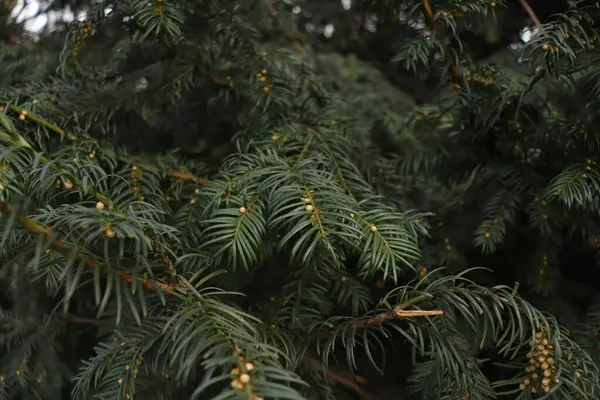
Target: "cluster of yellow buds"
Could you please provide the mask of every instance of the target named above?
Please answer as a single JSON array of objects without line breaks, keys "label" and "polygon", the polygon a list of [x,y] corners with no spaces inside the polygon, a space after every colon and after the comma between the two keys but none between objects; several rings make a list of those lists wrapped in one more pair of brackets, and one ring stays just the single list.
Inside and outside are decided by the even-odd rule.
[{"label": "cluster of yellow buds", "polygon": [[559,52],[559,48],[556,46],[552,46],[552,47],[548,44],[544,44],[542,47],[542,48],[544,52],[548,52],[551,48],[555,54],[556,53]]},{"label": "cluster of yellow buds", "polygon": [[27,361],[24,359],[22,359],[18,370],[14,373],[18,376],[21,376],[25,371],[25,369]]},{"label": "cluster of yellow buds", "polygon": [[[132,371],[134,380],[137,376],[139,371],[139,367],[143,362],[144,358],[141,356],[136,358],[135,364],[136,364]],[[131,369],[130,365],[128,364],[124,366],[124,369],[128,374]],[[119,378],[119,384],[123,384],[125,376],[123,376]]]},{"label": "cluster of yellow buds", "polygon": [[541,285],[542,283],[542,278],[545,274],[549,264],[548,259],[548,257],[547,253],[543,253],[542,258],[542,262],[539,271],[538,285]]},{"label": "cluster of yellow buds", "polygon": [[61,179],[56,179],[55,183],[55,187],[59,190],[62,186],[65,189],[69,190],[73,188],[73,183],[69,180],[68,179],[63,182]]},{"label": "cluster of yellow buds", "polygon": [[415,116],[415,120],[420,120],[428,116],[428,112],[426,111],[420,111],[422,112],[418,112]]},{"label": "cluster of yellow buds", "polygon": [[263,88],[264,91],[266,92],[270,91],[273,85],[270,83],[266,83],[267,77],[268,79],[267,71],[266,69],[262,69],[261,71],[256,74],[256,79],[260,82],[264,83]]},{"label": "cluster of yellow buds", "polygon": [[[241,350],[237,349],[234,351],[234,355],[238,355],[240,360],[239,366],[232,369],[231,373],[232,377],[231,383],[231,387],[235,389],[241,390],[247,387],[254,389],[255,387],[252,383],[252,375],[256,375],[256,371],[254,365],[250,362],[244,361],[244,357],[240,354]],[[251,400],[264,400],[263,398],[253,393]]]},{"label": "cluster of yellow buds", "polygon": [[596,161],[592,159],[589,158],[585,160],[586,165],[586,169],[587,171],[591,171],[592,169],[592,165],[596,165]]},{"label": "cluster of yellow buds", "polygon": [[228,75],[229,76],[226,76],[227,85],[230,87],[233,87],[234,85],[234,83],[232,77]]},{"label": "cluster of yellow buds", "polygon": [[452,11],[444,11],[439,14],[442,16],[442,17],[451,19],[457,17],[463,17],[467,14],[463,11],[458,10],[454,10]]},{"label": "cluster of yellow buds", "polygon": [[473,81],[482,83],[487,85],[488,84],[488,80],[486,79],[484,75],[477,73],[472,74],[468,69],[465,73],[465,79],[468,81]]},{"label": "cluster of yellow buds", "polygon": [[453,87],[453,93],[456,95],[460,94],[461,88],[460,84],[454,84]]},{"label": "cluster of yellow buds", "polygon": [[271,138],[272,141],[276,143],[280,141],[280,140],[285,143],[287,141],[287,137],[284,135],[272,135]]},{"label": "cluster of yellow buds", "polygon": [[110,224],[108,224],[103,228],[103,232],[107,235],[106,236],[111,239],[115,237],[116,236],[116,232],[111,228]]},{"label": "cluster of yellow buds", "polygon": [[140,184],[139,186],[138,180],[142,178],[142,173],[141,169],[136,166],[132,166],[132,170],[131,174],[133,190],[134,194],[138,199],[142,201],[144,200],[144,196],[141,195]]},{"label": "cluster of yellow buds", "polygon": [[537,332],[534,340],[532,340],[532,350],[526,354],[530,365],[526,369],[527,374],[520,386],[520,390],[528,390],[535,394],[540,390],[546,393],[550,392],[552,383],[557,383],[559,378],[553,378],[556,369],[554,355],[554,350],[549,341],[546,329],[541,327]]},{"label": "cluster of yellow buds", "polygon": [[446,250],[449,252],[451,252],[452,248],[452,246],[449,238],[447,236],[444,240],[444,242],[446,246]]},{"label": "cluster of yellow buds", "polygon": [[[197,200],[194,196],[190,199],[190,204],[195,204]],[[200,189],[198,188],[196,188],[194,192],[196,195],[200,193]],[[165,195],[165,200],[170,200],[170,196],[169,195]]]},{"label": "cluster of yellow buds", "polygon": [[46,375],[46,374],[45,370],[42,370],[40,374],[39,374],[37,378],[37,382],[40,383],[45,379]]},{"label": "cluster of yellow buds", "polygon": [[24,110],[21,110],[19,117],[19,120],[24,121],[22,120],[26,120],[25,119],[28,114],[28,111]]},{"label": "cluster of yellow buds", "polygon": [[93,30],[93,28],[92,24],[88,23],[84,23],[82,26],[82,30],[80,35],[77,36],[75,44],[75,47],[73,51],[73,56],[76,57],[78,56],[84,44],[84,41],[89,37]]},{"label": "cluster of yellow buds", "polygon": [[153,13],[158,16],[160,16],[163,14],[164,0],[155,0],[156,6],[153,10]]},{"label": "cluster of yellow buds", "polygon": [[421,265],[418,266],[418,269],[419,275],[421,278],[425,278],[428,273],[429,272],[427,267],[426,266],[421,264]]}]

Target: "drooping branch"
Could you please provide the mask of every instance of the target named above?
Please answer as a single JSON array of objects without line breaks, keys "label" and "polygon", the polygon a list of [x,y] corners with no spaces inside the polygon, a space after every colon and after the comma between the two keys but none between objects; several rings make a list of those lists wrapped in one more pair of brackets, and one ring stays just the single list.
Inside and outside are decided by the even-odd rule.
[{"label": "drooping branch", "polygon": [[[16,133],[14,136],[6,135],[1,135],[0,138],[16,146],[21,146],[26,148],[42,163],[50,165],[51,169],[69,180],[73,187],[81,187],[82,183],[78,178],[68,171],[62,168],[56,164],[51,162],[49,158],[40,153],[35,151],[31,145],[26,139]],[[161,250],[154,240],[147,236],[144,237],[152,246],[153,251],[158,254],[165,264],[165,270],[173,277],[177,274],[171,260],[165,252]],[[93,187],[88,187],[88,193],[103,204],[108,206],[111,211],[119,214],[126,215],[123,211],[118,208],[110,198]]]},{"label": "drooping branch", "polygon": [[[31,233],[35,233],[42,234],[49,238],[53,237],[53,231],[47,227],[19,212],[16,212],[10,204],[4,202],[0,202],[0,213],[8,217],[14,216],[18,222],[22,225]],[[52,241],[51,248],[65,255],[74,255],[79,261],[84,261],[89,268],[96,268],[109,269],[105,264],[84,253],[64,242],[57,239]],[[128,282],[138,281],[146,288],[158,287],[172,294],[178,294],[175,290],[180,289],[186,291],[185,287],[178,285],[171,285],[155,280],[139,277],[135,277],[120,270],[119,276],[123,281]]]},{"label": "drooping branch", "polygon": [[[9,108],[23,117],[48,129],[53,132],[65,137],[70,141],[75,142],[80,142],[87,138],[74,135],[74,134],[65,132],[64,130],[57,126],[30,112],[19,107],[14,104],[10,104]],[[166,171],[166,175],[171,178],[193,182],[205,186],[218,187],[218,185],[210,182],[206,179],[198,177],[190,173],[175,169],[170,169]],[[156,166],[148,164],[144,164],[137,162],[128,156],[117,153],[117,159],[122,162],[130,165],[135,166],[152,171],[158,171]]]}]

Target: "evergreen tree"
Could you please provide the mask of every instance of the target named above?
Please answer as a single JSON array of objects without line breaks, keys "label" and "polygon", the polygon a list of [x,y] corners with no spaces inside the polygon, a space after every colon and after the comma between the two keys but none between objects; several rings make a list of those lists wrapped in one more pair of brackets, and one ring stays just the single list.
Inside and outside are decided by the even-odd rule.
[{"label": "evergreen tree", "polygon": [[[594,39],[597,5],[579,5],[539,24],[523,52],[507,56],[530,64],[516,70],[487,62],[474,48],[493,21],[508,21],[517,8],[495,1],[364,1],[348,10],[336,2],[124,0],[72,3],[86,11],[86,18],[27,38],[20,25],[3,23],[0,103],[0,283],[3,294],[0,304],[0,398],[149,399],[299,399],[378,398],[467,399],[518,398],[597,399],[600,391],[594,336],[599,313],[592,308],[588,324],[570,334],[563,313],[529,289],[557,290],[558,272],[576,269],[559,259],[595,242],[600,176],[596,170],[597,137],[593,109],[597,99]],[[369,40],[389,38],[376,57],[368,54]],[[332,25],[350,39],[322,41]],[[593,295],[593,285],[580,278],[582,303]],[[515,280],[527,282],[523,297]],[[594,267],[582,262],[582,274]],[[336,18],[319,19],[319,11]]]}]

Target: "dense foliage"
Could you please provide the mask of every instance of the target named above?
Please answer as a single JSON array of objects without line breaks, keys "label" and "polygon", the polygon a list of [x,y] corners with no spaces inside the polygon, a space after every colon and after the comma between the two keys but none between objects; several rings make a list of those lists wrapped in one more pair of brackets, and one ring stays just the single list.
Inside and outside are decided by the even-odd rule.
[{"label": "dense foliage", "polygon": [[[558,15],[535,14],[528,2],[375,0],[357,2],[243,0],[144,0],[48,2],[46,10],[84,10],[85,17],[74,22],[57,21],[34,36],[12,17],[17,2],[5,0],[0,18],[0,215],[0,398],[65,399],[340,399],[349,398],[494,399],[597,399],[600,395],[596,261],[600,240],[600,180],[596,107],[599,103],[597,36],[598,6],[593,2],[557,7]],[[525,46],[515,42],[528,17],[535,26]]]}]

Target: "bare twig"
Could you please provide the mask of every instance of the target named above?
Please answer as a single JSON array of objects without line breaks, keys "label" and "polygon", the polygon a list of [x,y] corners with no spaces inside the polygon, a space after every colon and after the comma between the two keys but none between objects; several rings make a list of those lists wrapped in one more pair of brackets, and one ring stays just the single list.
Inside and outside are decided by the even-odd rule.
[{"label": "bare twig", "polygon": [[[418,296],[403,304],[396,305],[392,309],[362,320],[349,325],[343,330],[354,330],[363,329],[389,321],[398,319],[416,317],[440,316],[444,314],[442,310],[407,310],[408,307],[421,301],[425,300],[425,296]],[[321,332],[317,335],[304,337],[303,340],[321,340],[329,338],[339,332],[338,328]]]},{"label": "bare twig", "polygon": [[525,10],[536,26],[541,24],[541,23],[539,19],[531,7],[528,3],[527,0],[518,0],[521,5]]}]

